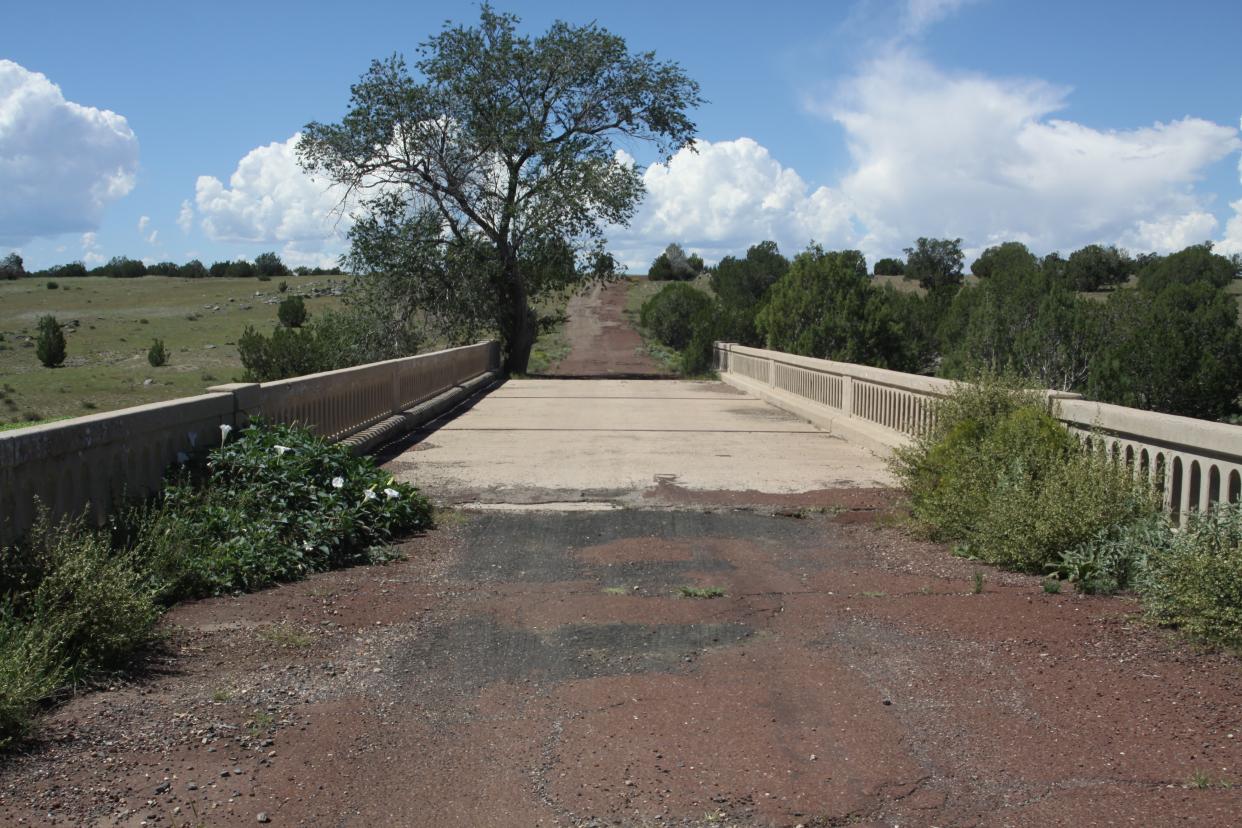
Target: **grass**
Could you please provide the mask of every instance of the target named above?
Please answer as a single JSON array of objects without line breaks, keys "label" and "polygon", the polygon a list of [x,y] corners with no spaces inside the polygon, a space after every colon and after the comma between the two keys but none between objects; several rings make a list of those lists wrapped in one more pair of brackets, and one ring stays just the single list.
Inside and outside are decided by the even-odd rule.
[{"label": "grass", "polygon": [[678,589],[680,597],[696,599],[711,599],[725,597],[726,593],[724,589],[719,587],[699,587],[683,586]]},{"label": "grass", "polygon": [[879,598],[886,597],[886,593],[881,591],[865,591],[861,593],[861,597],[870,598]]},{"label": "grass", "polygon": [[1048,578],[1043,581],[1042,586],[1044,592],[1048,594],[1059,594],[1062,588],[1061,581],[1055,578]]},{"label": "grass", "polygon": [[279,624],[261,628],[258,632],[258,636],[265,641],[287,649],[299,649],[311,646],[316,641],[314,636],[289,624]]},{"label": "grass", "polygon": [[[203,393],[207,385],[239,378],[242,370],[235,343],[247,324],[265,332],[276,324],[276,306],[265,301],[277,295],[275,285],[252,279],[186,279],[152,276],[135,279],[92,277],[63,280],[59,290],[50,291],[34,280],[0,281],[0,339],[6,347],[0,350],[0,374],[10,389],[0,403],[0,428],[29,425],[22,412],[37,412],[40,423],[83,414],[83,409],[104,411]],[[32,340],[39,315],[51,313],[65,326],[69,357],[62,368],[49,369],[39,365]],[[146,352],[153,338],[163,339],[169,350],[169,364],[155,369],[148,364]],[[289,276],[290,292],[303,293],[341,277]],[[311,316],[340,306],[336,296],[306,299]]]},{"label": "grass", "polygon": [[974,571],[972,578],[972,594],[979,594],[983,593],[985,584],[985,575],[980,571]]},{"label": "grass", "polygon": [[569,355],[571,347],[566,336],[565,326],[567,321],[566,312],[568,304],[574,293],[572,290],[564,290],[543,297],[535,303],[535,310],[541,319],[553,319],[551,323],[543,326],[533,346],[527,369],[527,374],[542,374],[552,369]]},{"label": "grass", "polygon": [[626,595],[630,592],[626,587],[620,586],[604,587],[601,591],[605,594],[617,596]]}]

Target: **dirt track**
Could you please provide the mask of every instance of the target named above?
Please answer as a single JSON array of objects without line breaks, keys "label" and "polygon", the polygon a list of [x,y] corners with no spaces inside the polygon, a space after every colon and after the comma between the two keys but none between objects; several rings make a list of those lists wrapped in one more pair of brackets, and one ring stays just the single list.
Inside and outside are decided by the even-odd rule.
[{"label": "dirt track", "polygon": [[569,302],[565,335],[571,350],[567,357],[548,371],[547,376],[632,377],[654,378],[667,376],[668,372],[646,352],[641,337],[628,322],[624,314],[626,294],[630,283],[626,279],[603,286],[596,285],[587,293],[573,297]]},{"label": "dirt track", "polygon": [[[167,644],[143,674],[71,700],[49,716],[40,740],[6,760],[0,774],[0,825],[253,825],[261,813],[274,825],[417,826],[1237,825],[1242,804],[1242,664],[1235,656],[1206,653],[1138,622],[1132,600],[1044,594],[1039,580],[975,566],[889,526],[894,492],[862,488],[785,493],[690,490],[661,480],[631,508],[592,512],[446,514],[440,529],[404,544],[405,562],[332,573],[257,594],[185,604],[164,618]],[[682,587],[724,591],[716,598],[682,597]],[[974,594],[974,572],[985,574],[983,593]]]}]

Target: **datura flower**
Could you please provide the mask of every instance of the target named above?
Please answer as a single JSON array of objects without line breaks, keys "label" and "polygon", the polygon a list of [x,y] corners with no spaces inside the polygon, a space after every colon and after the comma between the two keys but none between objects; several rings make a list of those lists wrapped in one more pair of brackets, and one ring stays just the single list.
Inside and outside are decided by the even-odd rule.
[{"label": "datura flower", "polygon": [[396,490],[390,487],[384,489],[384,493],[389,500],[399,497],[400,493]]},{"label": "datura flower", "polygon": [[341,489],[344,485],[344,478],[340,476],[335,476],[337,477],[332,478],[331,483],[332,487],[336,489]]}]

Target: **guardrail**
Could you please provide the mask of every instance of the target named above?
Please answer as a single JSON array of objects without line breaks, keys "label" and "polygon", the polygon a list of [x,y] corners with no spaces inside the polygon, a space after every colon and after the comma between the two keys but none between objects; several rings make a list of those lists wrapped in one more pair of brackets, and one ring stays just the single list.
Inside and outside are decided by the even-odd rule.
[{"label": "guardrail", "polygon": [[32,524],[36,497],[57,516],[87,511],[100,523],[120,499],[148,497],[160,489],[166,469],[183,454],[220,444],[222,425],[239,428],[256,415],[275,422],[300,423],[328,440],[341,441],[499,367],[499,346],[493,341],[263,384],[238,383],[211,387],[206,394],[103,413],[0,433],[0,543],[9,542]]},{"label": "guardrail", "polygon": [[[926,433],[934,425],[935,401],[951,392],[958,384],[953,381],[724,343],[715,343],[715,367],[726,382],[759,394],[777,406],[855,435],[878,449],[890,449]],[[1148,479],[1162,491],[1166,510],[1176,519],[1192,511],[1207,510],[1215,503],[1242,501],[1242,427],[1088,401],[1075,394],[1045,391],[1052,413],[1078,435],[1134,469],[1135,474]]]}]

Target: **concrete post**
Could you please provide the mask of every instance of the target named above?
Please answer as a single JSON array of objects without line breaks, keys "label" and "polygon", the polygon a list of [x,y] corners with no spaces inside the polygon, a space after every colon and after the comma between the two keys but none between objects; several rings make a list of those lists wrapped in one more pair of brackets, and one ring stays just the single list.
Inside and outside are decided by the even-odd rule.
[{"label": "concrete post", "polygon": [[207,388],[207,393],[231,394],[233,398],[233,409],[232,426],[239,429],[245,426],[249,418],[262,413],[262,389],[259,383],[228,383]]},{"label": "concrete post", "polygon": [[842,409],[848,417],[854,417],[854,384],[853,377],[846,375],[842,377]]}]

